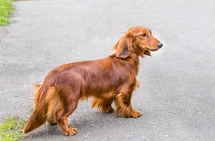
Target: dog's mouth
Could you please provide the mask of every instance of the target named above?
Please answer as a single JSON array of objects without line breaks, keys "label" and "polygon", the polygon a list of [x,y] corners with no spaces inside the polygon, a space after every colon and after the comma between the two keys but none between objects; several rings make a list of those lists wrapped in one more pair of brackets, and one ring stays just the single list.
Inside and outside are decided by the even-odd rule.
[{"label": "dog's mouth", "polygon": [[151,51],[156,51],[160,48],[156,48],[150,49],[152,48],[146,48],[146,50]]},{"label": "dog's mouth", "polygon": [[160,49],[157,47],[153,47],[155,48],[148,46],[142,46],[141,45],[142,49],[149,51],[156,51]]}]

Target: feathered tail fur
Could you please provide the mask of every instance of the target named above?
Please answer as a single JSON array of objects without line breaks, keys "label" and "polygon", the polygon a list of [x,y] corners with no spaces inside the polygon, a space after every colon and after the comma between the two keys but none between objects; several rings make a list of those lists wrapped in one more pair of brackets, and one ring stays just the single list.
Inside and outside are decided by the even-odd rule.
[{"label": "feathered tail fur", "polygon": [[[27,133],[39,127],[46,121],[48,114],[47,115],[48,109],[48,108],[50,101],[53,101],[53,99],[56,99],[57,93],[57,91],[55,87],[52,87],[48,89],[45,93],[42,93],[41,86],[40,84],[36,84],[35,101],[33,113],[31,115],[24,128],[24,133]],[[56,110],[54,109],[49,109],[49,113],[52,114],[53,114],[52,111]],[[44,98],[40,98],[44,96]]]}]

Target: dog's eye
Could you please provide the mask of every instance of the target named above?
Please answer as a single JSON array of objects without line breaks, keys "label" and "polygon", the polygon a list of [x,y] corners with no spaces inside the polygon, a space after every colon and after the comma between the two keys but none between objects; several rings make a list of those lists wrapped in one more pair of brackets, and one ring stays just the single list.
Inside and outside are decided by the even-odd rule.
[{"label": "dog's eye", "polygon": [[143,37],[146,37],[148,35],[145,33],[140,35]]}]

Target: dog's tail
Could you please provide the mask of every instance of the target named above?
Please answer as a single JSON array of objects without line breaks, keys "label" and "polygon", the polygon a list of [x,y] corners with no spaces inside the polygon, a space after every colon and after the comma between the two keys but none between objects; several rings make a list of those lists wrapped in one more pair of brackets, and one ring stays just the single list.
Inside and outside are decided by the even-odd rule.
[{"label": "dog's tail", "polygon": [[40,97],[41,97],[41,93],[43,93],[38,91],[41,91],[41,86],[42,84],[37,83],[33,85],[35,93],[34,98],[34,109],[38,106]]},{"label": "dog's tail", "polygon": [[57,96],[57,91],[56,87],[52,87],[48,89],[49,90],[43,92],[40,85],[37,85],[39,90],[36,91],[35,99],[35,103],[34,110],[26,124],[24,128],[24,133],[27,133],[41,126],[46,120],[47,116],[47,112],[48,106],[50,102],[53,98]]}]

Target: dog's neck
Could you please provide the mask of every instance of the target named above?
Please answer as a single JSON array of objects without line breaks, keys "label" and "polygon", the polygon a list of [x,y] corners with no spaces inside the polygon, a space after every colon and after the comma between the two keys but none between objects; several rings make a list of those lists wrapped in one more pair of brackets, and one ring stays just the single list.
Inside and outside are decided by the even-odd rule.
[{"label": "dog's neck", "polygon": [[138,74],[140,62],[139,60],[139,56],[138,56],[134,53],[130,53],[129,57],[127,58],[127,62],[135,69],[136,75]]},{"label": "dog's neck", "polygon": [[134,53],[130,53],[130,55],[126,58],[120,58],[116,56],[116,53],[115,53],[110,56],[108,57],[115,58],[120,61],[118,62],[121,63],[128,65],[135,70],[135,74],[137,75],[138,74],[140,61],[139,60],[139,56],[138,56]]}]

